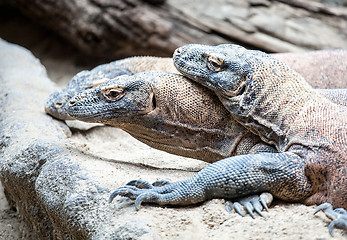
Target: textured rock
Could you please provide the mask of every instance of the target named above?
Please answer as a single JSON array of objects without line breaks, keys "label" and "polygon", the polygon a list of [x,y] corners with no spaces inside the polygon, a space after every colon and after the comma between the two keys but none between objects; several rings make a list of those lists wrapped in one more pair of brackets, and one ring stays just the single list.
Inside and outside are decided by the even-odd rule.
[{"label": "textured rock", "polygon": [[289,1],[251,0],[217,0],[213,1],[205,0],[178,0],[154,1],[126,0],[113,1],[109,0],[71,0],[49,1],[34,0],[29,2],[25,0],[13,0],[15,6],[19,8],[27,16],[36,20],[59,34],[79,48],[86,54],[111,59],[120,58],[131,55],[164,55],[168,56],[179,46],[189,43],[216,44],[234,42],[271,52],[294,52],[308,50],[339,48],[347,48],[347,8],[343,6],[337,7],[323,4],[315,1],[293,0]]},{"label": "textured rock", "polygon": [[[66,149],[66,138],[56,124],[42,110],[42,104],[44,100],[53,89],[53,84],[48,80],[44,67],[28,51],[1,41],[0,50],[2,58],[0,64],[1,90],[1,154],[0,177],[10,202],[18,209],[25,219],[38,234],[39,238],[46,239],[55,237],[59,239],[65,239],[70,236],[90,236],[94,226],[87,229],[79,226],[86,224],[84,216],[76,217],[82,211],[77,207],[82,200],[86,203],[79,207],[91,211],[90,204],[94,199],[86,195],[100,192],[100,195],[95,194],[96,197],[101,197],[101,193],[96,184],[85,177],[79,165],[73,163]],[[96,221],[99,217],[95,215]]]},{"label": "textured rock", "polygon": [[[0,78],[1,84],[0,97],[1,107],[0,152],[1,156],[0,173],[0,178],[10,203],[21,213],[26,221],[37,234],[40,239],[85,239],[90,238],[97,233],[98,228],[107,221],[110,209],[107,202],[108,191],[97,184],[86,170],[81,167],[71,155],[67,148],[67,139],[59,125],[43,111],[43,104],[50,92],[54,90],[53,85],[47,77],[44,67],[32,56],[30,52],[20,47],[9,44],[0,40],[0,53],[2,57],[0,61]],[[132,234],[137,236],[144,233],[143,231]],[[114,233],[110,228],[108,234]]]}]

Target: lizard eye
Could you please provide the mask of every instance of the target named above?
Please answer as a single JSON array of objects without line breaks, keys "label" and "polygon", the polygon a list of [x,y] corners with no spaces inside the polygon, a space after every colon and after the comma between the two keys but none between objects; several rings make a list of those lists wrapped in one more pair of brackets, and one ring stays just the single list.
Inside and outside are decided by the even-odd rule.
[{"label": "lizard eye", "polygon": [[209,56],[207,60],[207,65],[210,70],[218,72],[223,70],[223,66],[224,64],[223,60],[222,60],[218,58],[213,56]]},{"label": "lizard eye", "polygon": [[102,92],[105,97],[110,100],[117,100],[121,99],[124,95],[124,88],[122,87],[114,87],[110,88],[102,89]]}]

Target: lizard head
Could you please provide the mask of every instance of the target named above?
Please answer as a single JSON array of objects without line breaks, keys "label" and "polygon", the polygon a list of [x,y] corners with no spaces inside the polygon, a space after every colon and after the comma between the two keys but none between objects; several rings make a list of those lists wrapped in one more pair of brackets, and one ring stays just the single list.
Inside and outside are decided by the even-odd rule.
[{"label": "lizard head", "polygon": [[175,50],[173,57],[175,67],[185,76],[207,87],[221,95],[233,97],[242,94],[249,79],[251,79],[253,74],[252,67],[251,67],[255,57],[259,54],[264,55],[264,54],[258,51],[251,51],[237,45],[227,44],[212,46],[196,44],[189,44]]},{"label": "lizard head", "polygon": [[234,126],[230,113],[223,107],[218,98],[212,91],[194,82],[179,74],[160,72],[142,72],[129,76],[121,76],[107,80],[106,82],[94,88],[85,90],[70,99],[67,111],[73,118],[84,121],[102,123],[118,127],[124,130],[139,140],[153,147],[172,153],[195,158],[208,160],[230,156],[229,148],[224,146],[233,146],[233,136],[239,133],[238,125]]},{"label": "lizard head", "polygon": [[67,112],[72,118],[88,122],[99,122],[108,123],[116,121],[121,122],[125,119],[131,119],[131,117],[138,115],[144,115],[153,110],[156,106],[155,97],[152,90],[151,85],[147,82],[134,76],[128,76],[124,75],[109,79],[98,86],[86,90],[79,93],[70,99],[66,108]]},{"label": "lizard head", "polygon": [[74,95],[85,90],[94,88],[103,83],[107,80],[114,77],[122,75],[129,75],[131,72],[120,70],[110,68],[112,67],[107,68],[109,64],[105,64],[97,67],[90,71],[85,70],[80,72],[74,76],[64,88],[51,94],[48,99],[45,105],[45,111],[52,116],[58,119],[65,120],[70,120],[74,119],[68,114],[67,109],[69,101]]},{"label": "lizard head", "polygon": [[245,57],[243,56],[246,49],[240,46],[228,44],[216,46],[211,46],[196,44],[189,44],[175,50],[173,58],[176,69],[185,76],[223,95],[232,96],[236,96],[243,90],[247,80],[251,75],[249,63]]},{"label": "lizard head", "polygon": [[254,132],[258,131],[270,142],[274,139],[278,139],[284,135],[290,125],[286,119],[291,119],[291,115],[297,114],[301,108],[305,106],[313,93],[312,87],[296,72],[285,64],[267,54],[260,51],[248,50],[240,46],[229,44],[214,46],[210,46],[194,44],[190,44],[176,49],[173,58],[176,68],[185,76],[205,86],[214,91],[228,111],[232,113],[235,118],[245,126],[251,128]]},{"label": "lizard head", "polygon": [[184,125],[190,128],[219,128],[226,125],[229,120],[230,115],[224,107],[220,103],[217,96],[210,90],[194,82],[179,74],[151,71],[153,72],[143,72],[128,76],[121,76],[110,79],[95,88],[86,90],[70,99],[67,111],[73,118],[84,121],[104,123],[113,125],[122,124],[127,124],[131,122],[137,122],[140,126],[146,121],[156,124],[162,123],[166,126],[171,124],[175,126]]},{"label": "lizard head", "polygon": [[74,94],[90,87],[94,82],[88,81],[89,71],[82,71],[74,76],[69,82],[66,87],[62,89],[51,94],[48,99],[45,105],[45,111],[52,116],[58,119],[65,120],[69,120],[74,119],[66,112],[66,106],[69,100]]}]

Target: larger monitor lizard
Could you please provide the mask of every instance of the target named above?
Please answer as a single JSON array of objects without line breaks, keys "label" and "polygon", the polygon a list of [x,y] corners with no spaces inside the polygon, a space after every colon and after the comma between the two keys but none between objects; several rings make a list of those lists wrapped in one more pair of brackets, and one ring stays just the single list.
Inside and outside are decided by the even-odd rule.
[{"label": "larger monitor lizard", "polygon": [[[130,75],[141,72],[148,71],[161,71],[174,73],[178,73],[172,62],[172,58],[150,57],[132,57],[115,61],[105,64],[100,65],[89,71],[86,70],[79,73],[73,77],[66,87],[53,93],[49,98],[45,106],[46,112],[58,119],[64,120],[73,119],[66,112],[65,105],[71,97],[80,92],[87,89],[92,88],[102,83],[108,79],[122,75]],[[335,88],[341,86],[347,71],[347,64],[344,60],[347,56],[347,51],[340,50],[338,51],[319,51],[303,53],[284,53],[271,55],[290,65],[302,75],[309,83],[313,84],[318,88]],[[337,101],[339,98],[336,92],[330,91]]]},{"label": "larger monitor lizard", "polygon": [[[259,138],[253,135],[249,138],[243,138],[247,132],[244,128],[240,133],[228,135],[229,132],[225,130],[229,127],[225,123],[232,121],[232,129],[240,130],[230,116],[225,118],[225,109],[219,107],[220,103],[216,101],[216,97],[205,89],[203,90],[196,85],[192,84],[185,80],[180,80],[182,76],[177,76],[178,81],[171,83],[173,91],[161,91],[160,94],[156,93],[158,98],[165,99],[160,106],[161,112],[140,118],[137,118],[136,124],[130,124],[128,119],[132,119],[130,109],[123,111],[120,115],[114,114],[113,124],[126,130],[131,134],[142,141],[154,147],[173,153],[205,160],[209,162],[213,162],[226,157],[245,153],[255,146],[260,147],[258,150],[263,148],[262,143],[259,143]],[[106,80],[118,75],[124,74],[129,75],[133,72],[127,70],[128,66],[125,65],[121,68],[114,63],[103,65],[91,71],[86,71],[76,75],[67,87],[53,96],[69,96],[64,100],[66,101],[74,94],[87,88],[92,88],[97,86]],[[339,90],[325,90],[324,94],[338,101],[344,105],[346,101],[346,93]],[[211,115],[220,117],[215,125],[205,125],[201,126],[201,121],[198,121],[199,117],[206,119]],[[188,109],[193,106],[179,98],[179,96],[186,96],[200,107],[194,107],[195,111],[187,111],[177,112],[178,109]],[[150,66],[155,66],[155,61],[161,61],[160,58],[132,58],[130,62],[134,60],[139,61],[149,59]],[[66,119],[66,108],[59,104],[60,109],[64,109],[64,114],[55,114],[56,117]],[[170,84],[161,84],[162,89],[168,88]],[[162,75],[161,79],[170,78],[169,75]],[[111,122],[104,118],[100,122],[109,123]],[[97,121],[92,115],[88,121]],[[52,103],[58,98],[51,98],[49,102]],[[172,102],[171,106],[167,105],[169,98]],[[244,141],[240,145],[239,142],[242,137]],[[177,86],[182,86],[181,92]],[[210,130],[205,132],[206,126]],[[269,151],[268,146],[263,149]],[[214,106],[212,111],[209,105]],[[186,141],[191,138],[195,141]],[[177,98],[173,101],[173,95]],[[203,103],[203,99],[208,100]],[[184,118],[190,122],[185,122]],[[120,63],[125,62],[122,59]],[[170,63],[170,59],[166,60]]]},{"label": "larger monitor lizard", "polygon": [[[346,154],[347,146],[347,107],[335,104],[318,93],[295,71],[280,61],[262,52],[249,50],[236,45],[205,46],[196,44],[192,44],[177,49],[174,54],[174,63],[178,70],[184,75],[214,91],[223,104],[239,123],[260,137],[263,141],[275,146],[279,153],[271,154],[264,153],[231,158],[221,161],[221,165],[229,166],[240,160],[242,164],[250,158],[246,179],[242,182],[243,188],[252,191],[269,191],[279,198],[292,201],[299,201],[309,205],[329,202],[335,207],[347,208],[347,158]],[[204,182],[196,195],[200,197],[206,195],[206,184],[213,188],[212,192],[234,192],[241,188],[222,181],[224,174],[230,176],[241,169],[235,166],[225,170],[222,174],[215,169],[205,174],[209,183]],[[347,220],[345,212],[340,219],[332,222],[347,229]],[[192,193],[184,194],[176,188],[175,199],[186,199]],[[163,199],[162,194],[156,199]]]},{"label": "larger monitor lizard", "polygon": [[[121,128],[140,140],[151,146],[176,154],[200,159],[210,162],[214,162],[222,158],[243,154],[249,154],[263,152],[274,152],[273,148],[261,141],[259,137],[251,133],[238,124],[211,91],[177,74],[158,72],[145,72],[129,76],[123,76],[109,80],[94,88],[75,95],[70,101],[67,111],[73,118],[88,122],[97,122],[115,126]],[[130,184],[142,185],[153,186],[143,181],[134,181]],[[260,213],[255,202],[254,209]],[[324,94],[325,90],[318,90]],[[251,215],[252,210],[248,210]]]},{"label": "larger monitor lizard", "polygon": [[[210,162],[214,162],[238,153],[233,153],[241,135],[242,136],[248,132],[238,124],[232,127],[237,133],[230,135],[225,129],[230,127],[225,123],[235,122],[226,112],[214,94],[193,84],[185,79],[184,77],[167,74],[162,79],[161,89],[172,87],[170,91],[162,92],[156,96],[165,99],[162,106],[166,106],[157,115],[153,114],[150,120],[142,118],[138,119],[136,123],[130,123],[131,118],[122,118],[116,111],[114,117],[115,121],[112,124],[122,128],[141,141],[155,148],[179,155],[190,157]],[[174,67],[172,60],[168,58],[148,57],[133,57],[98,66],[90,71],[83,71],[73,77],[66,87],[52,94],[47,101],[45,109],[48,113],[57,118],[64,120],[77,118],[67,114],[68,101],[75,95],[86,90],[92,89],[102,84],[106,81],[121,75],[126,76],[130,76],[146,69],[159,70],[164,70],[170,72],[177,72]],[[347,101],[347,91],[338,89],[317,90],[337,103],[346,105]],[[90,115],[88,121],[107,123],[108,119],[103,119],[101,114],[99,119],[94,119]],[[212,114],[215,118],[213,119],[223,119],[224,123],[217,121],[213,124],[208,119]],[[168,79],[173,76],[179,81],[168,83]],[[199,122],[199,118],[207,119],[208,121]],[[187,143],[187,139],[194,139],[194,141]],[[251,138],[259,139],[253,134]],[[251,145],[255,142],[249,139]],[[127,111],[131,112],[130,105]],[[191,103],[195,103],[193,109]],[[169,140],[174,137],[175,141]],[[180,129],[178,132],[174,129]],[[125,115],[126,111],[121,114]],[[186,98],[182,96],[190,96]]]}]

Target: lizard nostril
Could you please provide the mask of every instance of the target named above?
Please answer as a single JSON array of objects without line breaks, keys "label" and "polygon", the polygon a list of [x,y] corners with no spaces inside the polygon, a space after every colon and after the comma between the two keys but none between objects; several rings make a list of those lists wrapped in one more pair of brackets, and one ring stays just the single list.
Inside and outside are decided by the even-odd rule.
[{"label": "lizard nostril", "polygon": [[73,105],[77,102],[75,100],[71,100],[69,103],[71,105]]},{"label": "lizard nostril", "polygon": [[180,54],[181,53],[180,49],[176,49],[174,52],[174,57]]}]

